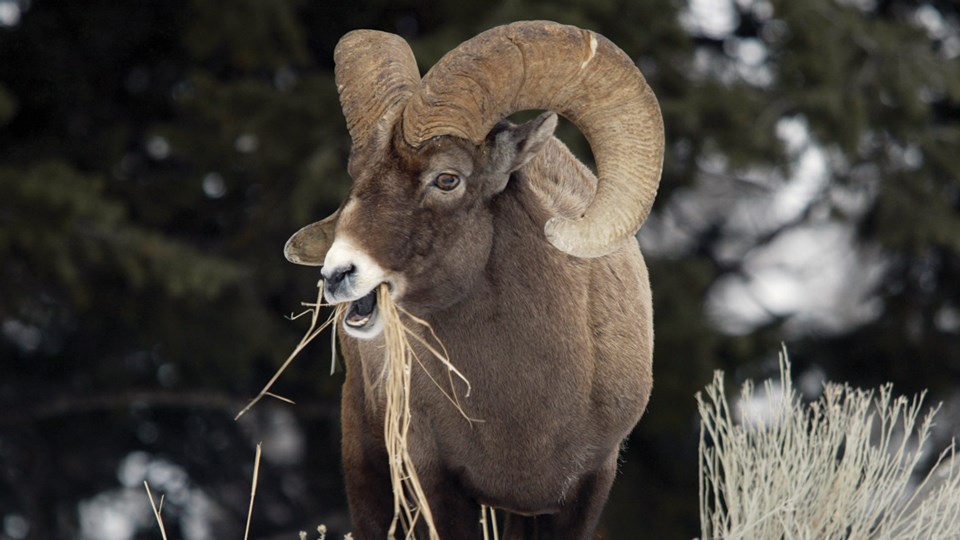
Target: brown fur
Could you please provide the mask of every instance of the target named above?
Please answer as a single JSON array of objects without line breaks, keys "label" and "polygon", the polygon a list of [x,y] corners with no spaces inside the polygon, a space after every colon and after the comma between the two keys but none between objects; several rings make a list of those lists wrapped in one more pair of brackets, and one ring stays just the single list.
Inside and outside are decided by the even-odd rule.
[{"label": "brown fur", "polygon": [[[507,511],[506,538],[589,538],[595,529],[614,477],[620,445],[642,415],[651,392],[653,332],[651,299],[646,266],[633,238],[612,254],[594,259],[578,259],[555,249],[544,237],[544,222],[553,215],[575,217],[587,206],[596,188],[596,178],[548,133],[541,147],[518,150],[533,153],[533,159],[512,173],[503,161],[504,148],[493,134],[479,149],[459,139],[441,137],[414,151],[398,138],[351,158],[356,181],[347,201],[355,208],[342,216],[336,232],[348,231],[381,266],[404,278],[399,305],[430,322],[455,364],[472,383],[472,395],[463,398],[464,386],[455,386],[467,415],[483,421],[469,424],[416,365],[413,374],[411,452],[443,539],[480,538],[479,503]],[[356,538],[382,539],[394,513],[383,435],[383,393],[377,385],[383,360],[382,335],[372,340],[359,340],[340,335],[347,372],[343,390],[343,463]],[[423,179],[451,167],[462,174],[465,190],[457,197],[425,189]],[[448,381],[441,365],[419,354],[438,381]]]}]

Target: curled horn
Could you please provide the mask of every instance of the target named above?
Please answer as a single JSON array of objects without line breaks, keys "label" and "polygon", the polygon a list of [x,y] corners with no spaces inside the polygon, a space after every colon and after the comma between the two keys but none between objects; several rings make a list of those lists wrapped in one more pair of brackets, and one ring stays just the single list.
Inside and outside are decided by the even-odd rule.
[{"label": "curled horn", "polygon": [[480,144],[497,121],[515,112],[528,109],[548,109],[561,114],[576,124],[589,142],[597,163],[599,182],[595,198],[580,219],[551,218],[545,225],[546,238],[558,249],[579,257],[598,257],[614,251],[640,228],[650,211],[659,184],[664,148],[663,123],[657,99],[632,60],[609,40],[593,32],[546,21],[525,21],[495,28],[465,42],[442,58],[425,76],[418,91],[407,103],[403,111],[402,125],[404,141],[416,148],[434,136],[449,135]]},{"label": "curled horn", "polygon": [[336,82],[342,108],[354,146],[367,146],[375,134],[378,122],[393,118],[419,86],[420,78],[414,55],[406,42],[398,35],[372,30],[356,30],[348,33],[341,38],[334,52]]},{"label": "curled horn", "polygon": [[[368,30],[351,31],[341,38],[334,52],[336,81],[342,108],[355,152],[376,143],[379,122],[393,120],[419,85],[420,77],[414,56],[407,43],[398,36],[383,32]],[[340,210],[325,219],[306,226],[290,237],[284,248],[284,255],[291,262],[304,265],[321,266],[333,240]]]}]

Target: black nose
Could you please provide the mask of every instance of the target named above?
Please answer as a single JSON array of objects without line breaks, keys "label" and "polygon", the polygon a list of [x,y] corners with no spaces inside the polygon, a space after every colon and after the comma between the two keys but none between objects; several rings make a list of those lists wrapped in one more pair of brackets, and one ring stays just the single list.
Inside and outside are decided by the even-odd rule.
[{"label": "black nose", "polygon": [[356,270],[354,265],[349,265],[331,268],[323,267],[321,270],[321,274],[323,275],[326,289],[332,292],[336,290],[344,280],[353,274]]}]

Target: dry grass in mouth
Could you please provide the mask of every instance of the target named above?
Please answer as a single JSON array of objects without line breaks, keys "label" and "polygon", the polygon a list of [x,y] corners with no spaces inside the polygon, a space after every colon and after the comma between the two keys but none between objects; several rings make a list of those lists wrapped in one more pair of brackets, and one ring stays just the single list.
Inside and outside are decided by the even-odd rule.
[{"label": "dry grass in mouth", "polygon": [[[465,397],[469,396],[471,387],[466,377],[450,362],[448,352],[428,322],[413,315],[394,303],[386,283],[377,288],[377,303],[380,315],[383,319],[386,361],[380,378],[383,383],[386,403],[384,433],[391,474],[391,481],[394,498],[394,517],[387,537],[395,538],[398,523],[407,539],[414,538],[415,527],[421,518],[428,528],[430,540],[439,540],[432,514],[409,451],[409,430],[411,423],[410,395],[412,370],[414,361],[468,422],[480,421],[469,417],[461,405],[454,386],[454,376],[466,385]],[[302,303],[308,310],[290,318],[295,319],[307,314],[311,314],[311,324],[304,336],[274,375],[257,395],[235,417],[236,421],[264,397],[268,396],[293,404],[292,400],[270,392],[271,387],[299,353],[328,326],[334,322],[333,349],[334,362],[336,355],[336,328],[346,315],[348,304],[338,304],[332,314],[323,323],[319,322],[323,285],[322,280],[318,285],[318,296],[315,303]],[[446,368],[450,392],[446,391],[426,367],[414,349],[413,343],[417,343]],[[492,528],[494,540],[498,538],[496,518],[493,508],[481,504],[481,521],[485,540],[490,539],[488,530]],[[250,522],[258,478],[261,447],[258,443],[245,534],[245,540],[249,532]],[[156,505],[148,484],[144,482],[149,499],[164,540],[167,538],[161,514],[163,499]],[[429,337],[423,337],[415,330],[419,325]]]},{"label": "dry grass in mouth", "polygon": [[[474,422],[464,411],[454,387],[454,376],[466,385],[465,397],[470,396],[470,381],[449,361],[449,354],[429,324],[394,303],[387,284],[381,284],[377,289],[377,308],[383,320],[386,361],[378,383],[383,385],[385,400],[384,434],[391,473],[391,481],[394,498],[394,517],[389,530],[389,538],[395,538],[398,523],[406,538],[414,538],[414,530],[420,519],[427,525],[430,540],[439,540],[432,514],[409,450],[409,431],[411,423],[410,395],[412,370],[414,361],[467,421]],[[264,397],[269,396],[289,403],[293,401],[270,392],[271,387],[299,353],[330,324],[334,323],[333,345],[335,358],[337,325],[345,318],[349,303],[337,304],[333,314],[323,322],[319,322],[323,288],[322,281],[318,284],[318,297],[315,303],[303,303],[307,310],[291,319],[310,313],[311,325],[299,343],[257,396],[235,416],[237,420]],[[425,365],[414,349],[415,343],[441,363],[447,372],[449,392],[445,390]],[[482,510],[484,524],[488,523],[484,506]],[[418,331],[418,327],[422,327],[424,336]],[[492,518],[496,535],[495,517]],[[486,525],[483,533],[487,538]]]},{"label": "dry grass in mouth", "polygon": [[[413,538],[415,527],[421,516],[428,529],[430,540],[439,540],[432,514],[409,451],[409,430],[411,422],[410,398],[412,369],[414,360],[467,421],[471,421],[461,406],[453,385],[454,375],[467,385],[466,397],[470,394],[470,383],[450,361],[448,353],[428,323],[404,310],[393,302],[386,284],[381,284],[377,290],[379,315],[383,319],[386,360],[382,377],[386,402],[385,411],[384,434],[389,461],[394,499],[394,517],[388,532],[388,538],[395,538],[398,523],[407,538]],[[412,341],[418,343],[444,366],[447,370],[450,393],[446,392],[432,375],[415,352]],[[405,319],[428,330],[434,345],[415,331],[416,326],[408,326]]]}]

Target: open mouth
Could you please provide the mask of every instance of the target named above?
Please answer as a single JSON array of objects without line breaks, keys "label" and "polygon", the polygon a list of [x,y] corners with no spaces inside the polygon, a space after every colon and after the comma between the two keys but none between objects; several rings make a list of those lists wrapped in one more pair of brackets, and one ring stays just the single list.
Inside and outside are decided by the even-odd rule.
[{"label": "open mouth", "polygon": [[371,324],[376,319],[377,295],[377,289],[375,288],[365,296],[350,303],[344,321],[346,325],[352,328],[359,329],[366,327]]}]

